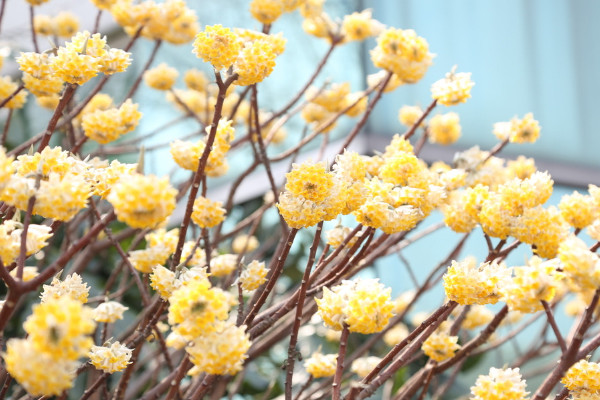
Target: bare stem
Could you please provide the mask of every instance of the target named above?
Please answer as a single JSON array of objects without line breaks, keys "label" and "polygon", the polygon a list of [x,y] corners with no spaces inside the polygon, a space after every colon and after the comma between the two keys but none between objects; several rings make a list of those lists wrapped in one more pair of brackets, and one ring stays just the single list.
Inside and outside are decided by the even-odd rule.
[{"label": "bare stem", "polygon": [[302,280],[297,303],[296,312],[288,349],[288,356],[286,364],[285,397],[288,400],[292,400],[292,385],[294,369],[294,365],[297,352],[296,346],[298,337],[298,333],[303,313],[303,308],[306,295],[306,291],[308,287],[310,274],[315,259],[316,253],[320,240],[323,222],[319,222],[316,228],[316,230],[312,245],[310,249],[309,256]]},{"label": "bare stem", "polygon": [[348,337],[350,332],[348,325],[344,323],[340,340],[339,350],[337,360],[337,365],[332,386],[332,400],[340,400],[341,394],[341,386],[342,376],[344,368],[344,361],[346,352]]}]

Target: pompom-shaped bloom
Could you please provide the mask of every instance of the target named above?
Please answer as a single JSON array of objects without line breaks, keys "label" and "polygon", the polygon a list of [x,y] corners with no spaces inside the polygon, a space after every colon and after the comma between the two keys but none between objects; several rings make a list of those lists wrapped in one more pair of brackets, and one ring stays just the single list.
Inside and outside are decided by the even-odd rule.
[{"label": "pompom-shaped bloom", "polygon": [[[18,84],[12,81],[10,77],[6,76],[2,76],[0,79],[0,98],[5,99],[12,95],[18,88]],[[27,96],[27,92],[22,90],[2,107],[4,107],[11,109],[19,109],[23,107],[26,101]]]},{"label": "pompom-shaped bloom", "polygon": [[144,80],[147,85],[152,88],[158,90],[168,90],[172,88],[179,74],[175,68],[169,67],[166,63],[162,63],[154,68],[147,70],[144,74]]},{"label": "pompom-shaped bloom", "polygon": [[526,383],[522,378],[520,374],[519,368],[511,369],[512,368],[502,369],[498,369],[492,367],[487,375],[480,375],[477,379],[474,386],[471,387],[471,395],[470,400],[525,400],[528,393],[526,390]]},{"label": "pompom-shaped bloom", "polygon": [[[23,229],[23,225],[19,222],[12,220],[6,220],[0,227],[0,257],[5,265],[9,265],[16,260],[20,252],[21,240]],[[26,241],[26,255],[28,256],[37,252],[47,245],[47,241],[52,235],[50,226],[30,224],[28,229]],[[16,270],[11,271],[15,272]]]},{"label": "pompom-shaped bloom", "polygon": [[228,69],[236,60],[242,48],[242,44],[238,37],[229,28],[225,28],[221,25],[214,25],[212,26],[206,26],[205,31],[199,32],[195,37],[193,53],[204,61],[212,64],[216,70]]},{"label": "pompom-shaped bloom", "polygon": [[177,325],[175,329],[178,333],[191,339],[200,336],[205,335],[209,332],[215,330],[215,322],[227,319],[231,301],[229,295],[218,288],[211,288],[209,280],[191,280],[178,289],[174,291],[169,300],[170,305],[169,307],[168,320],[170,325]]},{"label": "pompom-shaped bloom", "polygon": [[213,201],[199,195],[194,202],[193,206],[192,219],[196,224],[202,228],[211,228],[222,222],[225,218],[226,211],[222,207],[222,203],[217,201]]},{"label": "pompom-shaped bloom", "polygon": [[84,282],[79,274],[73,273],[61,281],[58,277],[54,277],[50,285],[43,285],[43,290],[40,296],[42,304],[50,301],[57,300],[63,297],[68,297],[81,303],[86,303],[87,301],[90,287]]},{"label": "pompom-shaped bloom", "polygon": [[246,332],[246,326],[236,326],[231,322],[221,322],[213,330],[198,336],[186,347],[186,352],[190,355],[190,359],[199,372],[205,372],[209,374],[224,375],[234,375],[241,370],[251,344],[249,336]]},{"label": "pompom-shaped bloom", "polygon": [[581,360],[571,366],[561,381],[569,390],[574,391],[588,390],[589,391],[600,391],[600,364],[583,360]]},{"label": "pompom-shaped bloom", "polygon": [[383,24],[372,18],[372,12],[369,8],[361,12],[357,12],[344,16],[342,24],[341,31],[345,41],[360,41],[370,37],[376,36],[382,32],[385,28]]},{"label": "pompom-shaped bloom", "polygon": [[486,324],[490,322],[494,317],[494,313],[485,306],[477,305],[472,305],[461,325],[461,328],[469,330],[477,328]]},{"label": "pompom-shaped bloom", "polygon": [[479,266],[476,266],[476,261],[472,256],[460,262],[452,261],[452,262],[443,278],[445,291],[448,298],[462,305],[481,304],[479,305],[494,304],[500,299],[499,286],[509,277],[509,271],[503,263],[483,263]]},{"label": "pompom-shaped bloom", "polygon": [[[404,125],[408,127],[412,127],[419,119],[423,114],[423,110],[418,106],[404,106],[400,108],[398,116],[399,121]],[[423,123],[420,125],[423,126]]]},{"label": "pompom-shaped bloom", "polygon": [[53,35],[54,33],[53,19],[49,16],[40,14],[34,16],[33,24],[35,33],[39,35],[48,36]]},{"label": "pompom-shaped bloom", "polygon": [[557,271],[559,264],[556,259],[551,260],[544,262],[538,257],[534,257],[528,261],[528,266],[513,269],[515,274],[512,279],[504,283],[501,289],[501,294],[503,299],[507,304],[511,310],[516,310],[525,313],[531,313],[543,310],[542,301],[550,302],[554,298],[559,282],[562,278],[563,274]]},{"label": "pompom-shaped bloom", "polygon": [[132,349],[127,348],[125,345],[117,341],[116,341],[108,346],[93,346],[88,355],[90,359],[90,363],[99,370],[112,374],[112,373],[120,371],[126,368],[132,355]]},{"label": "pompom-shaped bloom", "polygon": [[112,188],[111,193],[107,196],[107,200],[112,204],[119,220],[135,228],[152,228],[165,220],[173,211],[176,205],[175,198],[177,192],[170,184],[168,178],[158,178],[154,176],[145,176],[137,174],[124,177]]},{"label": "pompom-shaped bloom", "polygon": [[5,354],[2,354],[7,370],[14,379],[32,396],[59,396],[66,390],[72,387],[77,367],[77,362],[72,360],[56,358],[47,353],[41,352],[36,348],[31,340],[27,339],[10,339],[7,343],[7,350]]},{"label": "pompom-shaped bloom", "polygon": [[358,358],[352,362],[351,367],[351,372],[355,373],[361,378],[365,377],[380,363],[382,359],[378,357],[374,356],[369,356],[367,357],[362,357]]},{"label": "pompom-shaped bloom", "polygon": [[76,50],[60,47],[57,51],[57,55],[50,58],[50,63],[54,72],[55,76],[66,82],[73,84],[81,85],[96,76],[100,71],[102,66],[98,58],[85,54],[81,54]]},{"label": "pompom-shaped bloom", "polygon": [[26,320],[23,327],[29,335],[27,339],[32,341],[34,348],[38,351],[49,355],[56,360],[74,360],[86,354],[93,342],[89,335],[94,331],[95,324],[92,318],[92,309],[68,297],[65,297],[40,304],[34,305],[32,314]]},{"label": "pompom-shaped bloom", "polygon": [[247,252],[251,252],[257,249],[259,245],[259,241],[255,236],[242,234],[237,236],[232,242],[232,251],[237,254],[239,254]]},{"label": "pompom-shaped bloom", "polygon": [[309,358],[304,362],[304,366],[307,372],[314,378],[329,377],[333,376],[335,373],[337,365],[337,354],[326,354],[326,355],[316,352]]},{"label": "pompom-shaped bloom", "polygon": [[[336,248],[340,246],[351,232],[351,228],[338,225],[332,229],[325,232],[327,243],[329,245],[333,248]],[[348,248],[355,244],[359,237],[356,234],[347,244]]]},{"label": "pompom-shaped bloom", "polygon": [[595,219],[599,216],[599,210],[592,196],[587,195],[582,195],[576,191],[569,195],[564,195],[561,200],[558,206],[562,216],[567,223],[577,229],[582,229],[592,224]]},{"label": "pompom-shaped bloom", "polygon": [[513,222],[512,231],[511,235],[523,242],[532,245],[532,249],[536,255],[545,258],[551,258],[556,256],[559,246],[563,240],[569,233],[569,225],[565,222],[560,213],[555,207],[551,206],[546,209],[541,206],[530,208],[526,208],[521,216],[517,217]]},{"label": "pompom-shaped bloom", "polygon": [[285,11],[283,1],[279,0],[253,0],[250,4],[250,11],[253,17],[257,20],[263,24],[267,25],[271,24],[279,18],[281,14]]},{"label": "pompom-shaped bloom", "polygon": [[125,71],[131,63],[131,53],[126,52],[123,50],[114,48],[110,48],[99,60],[101,66],[99,71],[107,75],[112,75],[112,74]]},{"label": "pompom-shaped bloom", "polygon": [[532,208],[545,203],[551,196],[553,189],[553,181],[547,172],[541,172],[537,171],[525,179],[514,178],[506,182],[498,187],[498,192],[503,206],[512,216],[521,215],[526,208]]},{"label": "pompom-shaped bloom", "polygon": [[321,162],[313,164],[309,163],[299,164],[294,164],[292,171],[286,174],[286,190],[296,196],[303,196],[305,199],[317,202],[323,202],[329,195],[330,191],[334,184],[334,175],[328,171],[324,162]]},{"label": "pompom-shaped bloom", "polygon": [[265,266],[265,262],[261,262],[254,260],[247,265],[247,266],[243,268],[239,278],[241,285],[242,289],[246,291],[252,291],[256,289],[266,281],[268,270]]},{"label": "pompom-shaped bloom", "polygon": [[458,336],[451,336],[444,330],[439,330],[441,331],[435,332],[424,341],[422,345],[422,350],[427,356],[436,361],[443,361],[454,356],[454,353],[461,347],[458,343]]},{"label": "pompom-shaped bloom", "polygon": [[403,340],[409,335],[409,331],[407,326],[401,323],[399,323],[387,331],[384,335],[383,339],[386,344],[391,347],[395,346]]},{"label": "pompom-shaped bloom", "polygon": [[275,66],[275,59],[277,55],[274,51],[271,42],[267,40],[257,40],[245,44],[234,64],[234,70],[239,76],[235,83],[236,85],[245,86],[254,84],[260,82],[270,75]]},{"label": "pompom-shaped bloom", "polygon": [[36,194],[36,200],[34,209],[34,213],[42,216],[46,218],[51,218],[62,221],[68,221],[74,217],[77,213],[87,205],[87,200],[92,195],[91,186],[82,175],[71,173],[67,173],[62,179],[57,173],[51,173],[48,180],[40,182],[40,186]]},{"label": "pompom-shaped bloom", "polygon": [[57,14],[53,19],[54,30],[54,34],[59,37],[66,38],[70,37],[76,34],[79,29],[79,22],[78,17],[74,14],[70,12],[64,12],[64,11]]},{"label": "pompom-shaped bloom", "polygon": [[40,79],[36,78],[31,75],[24,73],[22,78],[24,86],[27,90],[33,94],[38,97],[45,97],[52,96],[59,99],[58,95],[61,91],[63,87],[64,82],[60,79],[50,76],[46,79]]},{"label": "pompom-shaped bloom", "polygon": [[375,49],[371,51],[371,58],[375,66],[392,72],[397,75],[399,79],[407,83],[414,83],[422,78],[431,64],[434,55],[429,53],[428,43],[424,38],[417,36],[416,32],[412,30],[404,30],[392,28],[388,28],[379,35],[377,39],[377,45]]},{"label": "pompom-shaped bloom", "polygon": [[439,114],[433,117],[429,122],[429,138],[430,142],[445,145],[449,145],[457,141],[461,134],[460,120],[458,114],[452,112],[444,114]]},{"label": "pompom-shaped bloom", "polygon": [[536,141],[539,136],[541,129],[537,120],[533,119],[533,113],[528,113],[521,119],[514,117],[510,122],[501,122],[494,124],[493,133],[501,140],[507,139],[512,143],[532,143]]},{"label": "pompom-shaped bloom", "polygon": [[574,290],[581,292],[587,290],[594,290],[600,286],[600,259],[596,253],[590,251],[583,240],[571,234],[559,244],[558,251],[558,256],[563,266],[563,270],[568,281]]},{"label": "pompom-shaped bloom", "polygon": [[89,113],[85,113],[82,118],[82,126],[84,130],[84,134],[91,139],[99,143],[104,144],[112,142],[128,132],[133,131],[137,126],[142,115],[138,110],[138,105],[133,103],[129,98],[118,108],[111,108],[104,110],[97,110]]},{"label": "pompom-shaped bloom", "polygon": [[319,309],[319,313],[328,327],[340,331],[346,323],[351,332],[356,332],[367,334],[381,331],[387,324],[392,315],[393,305],[390,297],[391,289],[386,287],[375,279],[362,280],[358,279],[353,281],[344,281],[339,285],[335,286],[330,290],[324,287],[322,299],[315,299]]},{"label": "pompom-shaped bloom", "polygon": [[441,104],[448,106],[455,105],[466,102],[467,99],[471,97],[470,92],[475,83],[471,81],[471,73],[454,73],[455,66],[452,71],[447,74],[445,78],[434,83],[431,88],[432,98],[437,100]]},{"label": "pompom-shaped bloom", "polygon": [[112,323],[117,321],[123,319],[123,312],[129,309],[116,301],[106,301],[97,306],[93,311],[93,317],[96,322]]},{"label": "pompom-shaped bloom", "polygon": [[158,292],[161,297],[165,300],[167,300],[178,286],[175,276],[176,276],[175,272],[168,269],[161,265],[157,265],[152,269],[152,273],[150,276],[150,284],[152,288]]},{"label": "pompom-shaped bloom", "polygon": [[27,52],[25,53],[21,52],[20,56],[15,59],[19,65],[19,69],[30,76],[35,78],[44,80],[50,78],[53,72],[50,62],[50,56],[46,53]]},{"label": "pompom-shaped bloom", "polygon": [[235,254],[221,254],[211,259],[210,266],[211,275],[217,277],[227,276],[231,273],[237,268],[238,264],[238,256]]},{"label": "pompom-shaped bloom", "polygon": [[190,89],[198,91],[205,91],[209,83],[208,79],[203,71],[196,69],[190,69],[185,72],[183,80],[186,86]]},{"label": "pompom-shaped bloom", "polygon": [[358,222],[362,224],[373,228],[380,229],[387,234],[391,234],[399,232],[407,231],[415,227],[417,223],[421,220],[424,215],[421,210],[410,205],[402,205],[398,207],[394,207],[387,202],[383,201],[379,196],[367,199],[358,209],[353,212]]}]

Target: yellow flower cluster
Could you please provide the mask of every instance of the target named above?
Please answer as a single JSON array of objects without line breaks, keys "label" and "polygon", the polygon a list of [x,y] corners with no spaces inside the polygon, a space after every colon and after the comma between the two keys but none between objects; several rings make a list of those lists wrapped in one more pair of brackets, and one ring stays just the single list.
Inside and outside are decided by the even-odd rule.
[{"label": "yellow flower cluster", "polygon": [[211,228],[222,222],[225,218],[226,211],[222,207],[222,203],[217,201],[213,201],[199,195],[194,202],[192,215],[191,216],[193,221],[201,228]]},{"label": "yellow flower cluster", "polygon": [[600,364],[583,360],[581,360],[571,366],[561,381],[565,386],[567,388],[575,395],[579,392],[591,391],[594,392],[600,392]]},{"label": "yellow flower cluster", "polygon": [[430,142],[445,145],[449,145],[457,141],[461,134],[460,120],[458,114],[451,112],[449,113],[435,115],[429,122],[429,138]]},{"label": "yellow flower cluster", "polygon": [[129,251],[129,259],[135,269],[143,273],[150,273],[156,265],[160,265],[165,264],[170,255],[175,252],[179,234],[179,229],[174,229],[167,231],[164,229],[158,229],[153,232],[146,234],[145,239],[148,245],[146,249]]},{"label": "yellow flower cluster", "polygon": [[[16,91],[18,87],[17,83],[13,82],[11,78],[7,76],[2,76],[0,79],[0,98],[5,99],[12,95]],[[21,90],[19,93],[3,106],[10,109],[19,109],[23,107],[26,101],[27,92]]]},{"label": "yellow flower cluster", "polygon": [[[346,116],[355,117],[362,114],[367,107],[368,99],[362,91],[356,92],[351,92],[349,82],[339,84],[333,84],[329,87],[325,89],[318,89],[313,86],[309,87],[305,93],[305,97],[308,102],[302,110],[301,115],[306,122],[315,126],[315,129],[327,132],[333,129],[336,124],[335,118],[337,114],[343,111]],[[329,124],[329,126],[324,125]]]},{"label": "yellow flower cluster", "polygon": [[424,341],[421,347],[425,355],[426,355],[433,360],[438,361],[443,361],[454,356],[454,353],[462,347],[458,343],[458,336],[450,336],[447,329],[439,329],[435,332]]},{"label": "yellow flower cluster", "polygon": [[72,84],[81,85],[97,75],[99,72],[109,75],[113,73],[124,71],[130,64],[130,54],[118,49],[110,49],[106,43],[106,38],[101,37],[99,33],[91,34],[87,31],[77,33],[72,37],[71,42],[67,42],[64,47],[59,47],[55,55],[50,56],[49,61],[49,65],[53,72],[53,77]]},{"label": "yellow flower cluster", "polygon": [[489,304],[495,304],[500,298],[499,290],[502,284],[509,276],[510,272],[503,263],[483,263],[479,266],[476,265],[476,261],[474,257],[469,257],[460,262],[452,261],[446,273],[443,277],[443,281],[445,292],[448,298],[462,305],[467,305],[478,304],[482,305]]},{"label": "yellow flower cluster", "polygon": [[[408,127],[412,127],[419,119],[423,115],[423,111],[421,107],[417,106],[404,106],[400,108],[398,116],[399,121],[404,125]],[[420,125],[423,126],[424,122]]]},{"label": "yellow flower cluster", "polygon": [[232,273],[238,266],[238,255],[234,254],[221,254],[211,259],[210,266],[211,275],[217,277],[221,277],[226,276]]},{"label": "yellow flower cluster", "polygon": [[287,174],[286,191],[280,195],[277,206],[280,213],[290,227],[297,229],[314,225],[321,221],[334,219],[341,212],[342,204],[339,195],[340,188],[339,183],[335,178],[334,174],[328,171],[324,162],[316,163],[294,164],[292,171]]},{"label": "yellow flower cluster", "polygon": [[379,35],[377,39],[377,46],[371,52],[371,58],[375,66],[392,72],[397,75],[399,79],[407,83],[415,83],[422,78],[431,64],[434,55],[429,52],[428,43],[424,38],[417,36],[416,32],[412,30],[405,30],[392,28],[388,28]]},{"label": "yellow flower cluster", "polygon": [[245,325],[237,326],[232,322],[220,322],[216,324],[215,329],[196,337],[186,348],[186,352],[190,355],[190,359],[195,366],[193,374],[204,372],[208,374],[227,375],[234,375],[242,369],[244,361],[247,357],[246,353],[250,347],[251,343]]},{"label": "yellow flower cluster", "polygon": [[342,330],[344,324],[348,325],[349,331],[367,334],[381,331],[387,324],[392,315],[393,304],[390,297],[391,289],[387,288],[376,279],[370,279],[364,280],[359,279],[352,281],[343,281],[340,285],[334,286],[331,290],[324,287],[322,299],[316,299],[320,315],[327,326],[336,330]]},{"label": "yellow flower cluster", "polygon": [[123,319],[123,314],[128,308],[119,303],[115,301],[106,301],[97,306],[93,311],[93,317],[96,322],[112,323],[118,320]]},{"label": "yellow flower cluster", "polygon": [[92,346],[92,347],[88,355],[90,359],[90,363],[99,370],[111,374],[122,370],[126,368],[132,355],[132,349],[127,348],[125,345],[117,341],[116,341],[108,346]]},{"label": "yellow flower cluster", "polygon": [[214,25],[212,26],[206,26],[204,31],[198,33],[194,41],[194,54],[199,58],[206,62],[211,63],[216,70],[221,70],[228,69],[235,62],[242,47],[242,43],[237,35],[228,28],[226,28],[221,25]]},{"label": "yellow flower cluster", "polygon": [[255,290],[261,286],[266,280],[268,270],[265,266],[265,262],[261,262],[254,260],[247,265],[247,266],[243,268],[239,278],[241,285],[242,289],[246,291],[251,291]]},{"label": "yellow flower cluster", "polygon": [[431,88],[432,96],[437,102],[446,106],[451,106],[466,102],[467,99],[471,97],[470,92],[474,84],[471,80],[471,73],[455,73],[455,67],[453,70],[447,74],[445,78],[435,82]]},{"label": "yellow flower cluster", "polygon": [[114,208],[118,219],[135,228],[153,228],[167,219],[175,208],[175,202],[176,190],[172,188],[167,178],[158,178],[152,175],[148,176],[137,174],[123,177],[112,189],[107,198]]},{"label": "yellow flower cluster", "polygon": [[175,290],[169,298],[169,306],[168,319],[169,323],[177,333],[192,340],[197,337],[208,333],[217,329],[216,322],[226,320],[231,304],[231,298],[227,293],[216,287],[211,287],[210,282],[204,279],[195,279],[183,283],[179,289]]},{"label": "yellow flower cluster", "polygon": [[[227,172],[228,168],[226,157],[225,157],[230,148],[231,143],[235,137],[235,130],[232,125],[233,121],[223,118],[218,123],[214,144],[209,154],[205,169],[206,176],[215,177],[220,176]],[[176,140],[170,144],[170,152],[173,158],[178,165],[183,168],[192,171],[196,171],[199,165],[199,161],[206,147],[206,141],[206,137],[195,143],[187,142]],[[207,127],[208,134],[211,127]]]},{"label": "yellow flower cluster", "polygon": [[127,0],[94,0],[103,4],[98,7],[104,8],[109,1],[113,3],[110,7],[110,11],[116,22],[122,26],[129,35],[134,35],[137,30],[142,27],[141,35],[151,40],[163,40],[176,45],[188,43],[194,38],[199,28],[195,11],[188,8],[184,0],[168,0],[158,3],[151,0],[140,2],[134,2]]},{"label": "yellow flower cluster", "polygon": [[491,367],[488,375],[480,375],[477,379],[474,386],[471,387],[471,395],[470,400],[525,400],[528,393],[526,390],[526,383],[522,378],[520,374],[519,368],[511,369],[512,368],[502,369],[498,369]]},{"label": "yellow flower cluster", "polygon": [[[332,229],[325,232],[327,241],[327,244],[334,248],[339,247],[350,233],[351,229],[342,225],[338,225]],[[347,245],[349,249],[358,240],[358,236],[354,236]]]},{"label": "yellow flower cluster", "polygon": [[275,21],[284,13],[284,1],[280,0],[253,0],[250,4],[250,11],[253,17],[257,20],[263,24],[268,25],[272,24]]},{"label": "yellow flower cluster", "polygon": [[238,254],[251,252],[257,249],[259,245],[258,239],[252,235],[248,235],[242,234],[237,236],[232,242],[231,246],[234,253]]},{"label": "yellow flower cluster", "polygon": [[540,127],[538,121],[535,120],[532,113],[527,113],[522,119],[514,118],[508,122],[501,122],[494,124],[493,132],[499,140],[504,140],[508,139],[511,143],[532,143],[536,141],[540,134]]},{"label": "yellow flower cluster", "polygon": [[7,341],[6,352],[3,356],[7,371],[31,396],[59,396],[66,390],[72,387],[77,367],[77,362],[72,360],[64,359],[55,359],[51,354],[40,352],[34,346],[30,340],[24,339],[11,339]]},{"label": "yellow flower cluster", "polygon": [[304,366],[307,372],[314,378],[329,377],[333,376],[335,374],[337,363],[337,354],[323,354],[319,352],[315,352],[304,362]]},{"label": "yellow flower cluster", "polygon": [[391,347],[395,346],[403,340],[409,335],[409,331],[407,326],[401,323],[399,323],[387,331],[384,335],[383,339],[386,344]]},{"label": "yellow flower cluster", "polygon": [[84,114],[82,118],[82,125],[85,135],[91,139],[99,143],[104,144],[110,143],[125,134],[134,130],[137,126],[142,115],[138,110],[138,105],[133,103],[129,98],[118,108],[111,108],[104,110],[98,110]]},{"label": "yellow flower cluster", "polygon": [[382,359],[378,357],[374,356],[369,356],[367,357],[362,357],[358,358],[352,362],[350,370],[358,376],[358,377],[363,378],[365,377],[380,363]]},{"label": "yellow flower cluster", "polygon": [[207,280],[209,275],[206,267],[196,266],[189,268],[178,268],[178,274],[160,265],[156,265],[152,270],[152,274],[150,276],[150,284],[152,288],[156,290],[163,299],[167,301],[174,291],[182,287],[185,282],[196,280]]},{"label": "yellow flower cluster", "polygon": [[33,23],[35,33],[46,36],[53,36],[66,38],[75,35],[79,29],[79,22],[77,16],[72,13],[63,11],[59,13],[53,18],[46,15],[35,15]]},{"label": "yellow flower cluster", "polygon": [[559,244],[558,251],[558,255],[563,267],[563,271],[572,290],[579,292],[583,292],[587,290],[594,290],[600,286],[600,259],[596,253],[590,251],[583,240],[571,234]]},{"label": "yellow flower cluster", "polygon": [[95,325],[92,316],[92,310],[81,303],[68,297],[62,297],[45,303],[34,305],[32,315],[28,317],[23,326],[25,331],[29,334],[28,338],[39,352],[49,354],[55,359],[75,360],[86,354],[93,343],[90,334],[94,331]]},{"label": "yellow flower cluster", "polygon": [[569,195],[564,195],[561,200],[558,206],[562,216],[569,225],[577,229],[582,229],[592,224],[600,215],[600,211],[596,202],[592,196],[588,195],[582,195],[576,191]]},{"label": "yellow flower cluster", "polygon": [[503,299],[507,304],[511,310],[516,310],[525,313],[532,313],[543,310],[542,301],[550,302],[554,298],[561,279],[563,278],[563,274],[557,271],[559,264],[556,259],[551,260],[544,262],[538,257],[534,257],[529,260],[528,266],[514,268],[514,277],[510,280],[504,283],[500,291]]},{"label": "yellow flower cluster", "polygon": [[172,88],[179,74],[177,70],[173,67],[169,67],[166,63],[161,63],[160,65],[154,68],[147,70],[144,74],[144,80],[147,85],[152,88],[158,90],[168,90]]},{"label": "yellow flower cluster", "polygon": [[248,30],[239,31],[240,34],[220,25],[206,26],[204,32],[198,33],[194,42],[194,54],[205,61],[211,63],[216,70],[223,70],[233,66],[233,72],[239,74],[235,84],[244,86],[258,83],[271,74],[275,64],[275,59],[283,50],[285,42],[280,35],[275,36],[260,34],[251,34]]},{"label": "yellow flower cluster", "polygon": [[344,16],[341,28],[341,33],[343,37],[344,41],[361,41],[378,35],[385,29],[385,25],[378,21],[373,19],[371,10],[368,9],[361,12],[355,12],[349,15]]},{"label": "yellow flower cluster", "polygon": [[471,305],[469,310],[464,320],[461,325],[462,328],[468,330],[475,329],[488,323],[493,319],[494,313],[486,307],[481,305]]},{"label": "yellow flower cluster", "polygon": [[70,298],[83,304],[87,302],[90,287],[84,282],[79,274],[75,273],[69,275],[62,281],[57,277],[53,278],[50,285],[43,285],[43,290],[40,296],[42,303],[58,300],[61,298],[66,297]]},{"label": "yellow flower cluster", "polygon": [[[23,225],[19,222],[12,220],[6,220],[0,226],[0,257],[4,265],[8,266],[14,262],[20,254],[21,240],[23,229]],[[30,224],[28,228],[26,243],[26,255],[28,256],[36,253],[47,245],[47,241],[52,235],[50,226],[34,224]]]}]

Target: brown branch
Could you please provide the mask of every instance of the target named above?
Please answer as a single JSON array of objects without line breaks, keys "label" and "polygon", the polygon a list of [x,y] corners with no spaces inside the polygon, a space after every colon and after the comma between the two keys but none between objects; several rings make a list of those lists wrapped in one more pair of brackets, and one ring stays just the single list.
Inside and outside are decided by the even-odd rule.
[{"label": "brown branch", "polygon": [[315,235],[309,252],[309,256],[302,280],[296,307],[296,313],[288,347],[288,357],[285,365],[286,369],[285,390],[285,398],[289,400],[292,398],[292,385],[294,369],[294,365],[297,352],[296,347],[300,325],[302,319],[304,302],[305,302],[306,291],[308,287],[310,274],[316,256],[316,252],[320,242],[323,223],[322,221],[317,224]]},{"label": "brown branch", "polygon": [[349,333],[350,333],[348,325],[344,322],[340,341],[339,350],[337,358],[337,364],[333,382],[332,387],[332,400],[340,400],[341,396],[341,384],[343,371],[345,366],[344,362],[346,351]]},{"label": "brown branch", "polygon": [[404,139],[408,140],[416,131],[416,130],[422,123],[435,107],[437,104],[437,99],[434,99],[427,108],[417,121],[413,124],[411,128],[403,135]]}]

